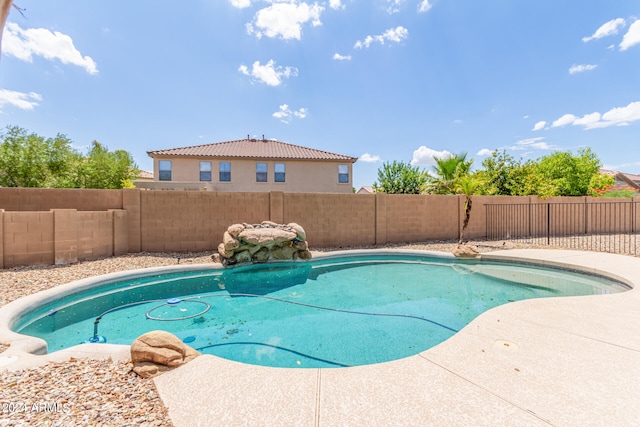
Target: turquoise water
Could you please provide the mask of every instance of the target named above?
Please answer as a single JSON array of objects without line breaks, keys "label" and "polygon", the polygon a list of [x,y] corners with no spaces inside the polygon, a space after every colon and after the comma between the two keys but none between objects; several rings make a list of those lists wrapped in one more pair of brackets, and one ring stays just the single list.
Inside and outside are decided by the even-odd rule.
[{"label": "turquoise water", "polygon": [[509,302],[533,298],[615,293],[629,289],[623,285],[597,277],[525,265],[439,259],[424,256],[381,255],[319,260],[307,263],[267,264],[224,270],[211,270],[160,275],[107,284],[51,303],[37,309],[20,320],[13,330],[47,340],[49,353],[75,345],[94,337],[104,337],[108,343],[128,344],[147,331],[161,329],[172,333],[201,352],[245,363],[278,367],[337,367],[370,364],[393,360],[417,354],[449,338],[484,311]]}]

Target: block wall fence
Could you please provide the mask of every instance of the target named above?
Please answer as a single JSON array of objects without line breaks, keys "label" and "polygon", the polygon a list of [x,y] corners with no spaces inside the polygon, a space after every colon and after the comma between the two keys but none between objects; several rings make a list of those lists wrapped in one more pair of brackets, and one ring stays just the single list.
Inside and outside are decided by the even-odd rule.
[{"label": "block wall fence", "polygon": [[[458,239],[464,216],[464,196],[437,195],[338,194],[265,192],[243,193],[196,191],[163,191],[132,189],[111,190],[0,188],[0,269],[21,265],[59,264],[139,252],[180,252],[216,250],[227,227],[235,223],[257,223],[268,220],[278,223],[296,222],[304,227],[311,248],[351,246]],[[529,204],[542,202],[536,197],[474,196],[471,219],[464,239],[482,239],[486,237],[486,204]],[[594,200],[590,197],[549,198],[543,201],[581,203]]]}]

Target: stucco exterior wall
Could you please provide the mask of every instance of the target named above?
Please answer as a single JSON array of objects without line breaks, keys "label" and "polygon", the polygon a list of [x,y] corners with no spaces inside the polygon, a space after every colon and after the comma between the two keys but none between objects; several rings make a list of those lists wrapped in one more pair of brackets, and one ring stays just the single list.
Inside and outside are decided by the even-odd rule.
[{"label": "stucco exterior wall", "polygon": [[[143,182],[135,182],[141,188],[169,189],[175,186],[180,188],[197,189],[206,189],[210,191],[239,192],[267,192],[271,191],[294,192],[343,193],[352,193],[352,163],[345,161],[310,161],[288,160],[258,160],[224,159],[178,158],[154,158],[154,182],[151,186]],[[159,181],[159,160],[172,160],[172,172],[171,181]],[[200,161],[212,161],[212,181],[200,181]],[[219,162],[231,162],[231,182],[219,182]],[[274,167],[275,163],[284,163],[286,170],[285,182],[274,182]],[[256,163],[267,163],[267,182],[256,182]],[[338,165],[348,165],[349,179],[348,183],[338,183]]]}]

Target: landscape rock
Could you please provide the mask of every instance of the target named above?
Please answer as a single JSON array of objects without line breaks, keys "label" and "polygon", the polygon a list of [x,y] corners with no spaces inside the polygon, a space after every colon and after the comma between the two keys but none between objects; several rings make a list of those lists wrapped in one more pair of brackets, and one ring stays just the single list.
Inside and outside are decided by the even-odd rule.
[{"label": "landscape rock", "polygon": [[280,243],[292,240],[297,237],[296,233],[276,228],[254,228],[256,229],[246,230],[239,234],[238,238],[242,240],[243,242],[254,245],[266,245],[276,243]]},{"label": "landscape rock", "polygon": [[260,263],[269,261],[270,259],[281,260],[295,260],[299,259],[306,260],[311,259],[311,254],[308,249],[309,247],[304,229],[298,224],[292,223],[286,225],[264,220],[261,224],[232,224],[223,235],[223,241],[218,247],[219,260],[225,267],[237,264],[242,264],[252,262]]},{"label": "landscape rock", "polygon": [[306,233],[305,231],[299,224],[295,223],[290,223],[286,225],[295,231],[299,240],[305,241],[306,239]]},{"label": "landscape rock", "polygon": [[131,360],[134,366],[133,369],[137,374],[144,378],[151,378],[169,370],[182,365],[192,360],[201,354],[185,344],[177,337],[165,331],[156,330],[144,334],[136,339],[131,346]]},{"label": "landscape rock", "polygon": [[245,229],[244,225],[240,224],[234,224],[229,227],[227,231],[231,236],[235,238]]},{"label": "landscape rock", "polygon": [[452,252],[454,256],[462,258],[478,258],[480,255],[476,248],[473,247],[468,245],[459,244]]},{"label": "landscape rock", "polygon": [[223,236],[223,243],[225,247],[226,250],[228,251],[236,249],[240,246],[240,242],[229,233],[229,231],[226,231]]}]

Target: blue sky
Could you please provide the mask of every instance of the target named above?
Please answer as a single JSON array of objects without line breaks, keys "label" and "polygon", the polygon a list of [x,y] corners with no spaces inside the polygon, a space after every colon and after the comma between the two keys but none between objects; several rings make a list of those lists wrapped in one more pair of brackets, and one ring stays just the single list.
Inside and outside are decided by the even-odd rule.
[{"label": "blue sky", "polygon": [[478,167],[491,150],[506,150],[516,158],[536,158],[554,152],[591,147],[608,169],[640,174],[640,3],[636,0],[565,1],[463,0],[219,0],[176,2],[149,0],[100,2],[15,0],[25,16],[12,9],[3,35],[0,68],[0,126],[16,125],[46,137],[65,133],[79,150],[86,150],[93,140],[130,151],[141,169],[153,169],[146,151],[259,136],[358,157],[354,170],[354,187],[372,184],[383,161],[407,161],[431,171],[434,157],[466,151]]}]

